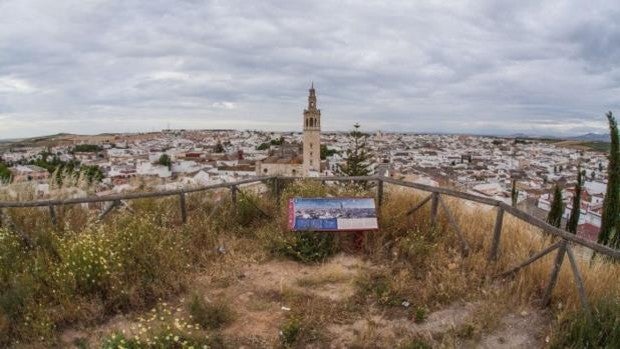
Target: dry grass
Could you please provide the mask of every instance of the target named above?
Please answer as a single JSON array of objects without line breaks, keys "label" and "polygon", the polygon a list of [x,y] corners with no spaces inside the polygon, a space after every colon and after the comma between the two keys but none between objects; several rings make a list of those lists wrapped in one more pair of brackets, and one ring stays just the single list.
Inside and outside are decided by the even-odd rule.
[{"label": "dry grass", "polygon": [[301,287],[316,287],[328,284],[332,284],[346,282],[351,280],[351,274],[347,272],[338,266],[333,265],[328,268],[322,268],[316,273],[312,275],[305,276],[298,279],[297,284]]},{"label": "dry grass", "polygon": [[[280,206],[269,196],[246,189],[247,194],[238,196],[238,206],[232,207],[227,190],[206,194],[189,194],[187,198],[189,222],[182,226],[178,198],[138,200],[98,222],[94,211],[79,206],[57,209],[58,226],[51,225],[47,209],[11,209],[6,212],[18,230],[28,235],[35,243],[34,249],[27,249],[10,227],[0,231],[0,333],[5,345],[31,341],[57,346],[62,329],[78,326],[92,326],[120,313],[139,313],[168,298],[194,292],[201,287],[226,290],[240,282],[244,266],[291,256],[283,251],[299,244],[297,235],[288,232],[286,226],[286,201],[293,196],[369,196],[373,193],[355,188],[326,186],[315,183],[292,183],[285,187]],[[499,259],[491,264],[487,258],[496,211],[457,200],[444,199],[457,220],[472,250],[466,259],[461,256],[457,236],[441,209],[438,223],[434,229],[429,228],[429,204],[411,216],[406,215],[407,210],[425,197],[423,193],[387,185],[385,200],[380,212],[380,230],[363,236],[361,245],[352,241],[358,237],[340,234],[333,243],[334,250],[356,254],[367,262],[348,269],[330,263],[311,266],[313,273],[298,276],[292,285],[260,296],[248,306],[250,311],[267,312],[275,303],[288,305],[293,310],[279,323],[285,339],[277,338],[268,344],[295,347],[326,345],[339,338],[325,329],[331,324],[341,324],[366,318],[367,325],[347,345],[352,347],[385,346],[414,347],[423,343],[451,346],[464,340],[479,340],[486,333],[496,330],[500,319],[507,313],[530,308],[538,301],[548,280],[555,253],[532,264],[511,278],[496,280],[492,276],[517,264],[553,242],[534,228],[509,216],[505,216]],[[389,338],[378,329],[377,313],[384,319],[407,319],[424,323],[426,316],[457,302],[478,304],[469,324],[432,337]],[[601,259],[580,259],[579,263],[590,302],[620,297],[620,266]],[[551,309],[556,318],[561,318],[580,307],[576,289],[566,258],[553,294]],[[321,288],[345,285],[353,290],[351,297],[330,299]],[[214,313],[206,305],[197,303],[197,313]],[[195,278],[208,277],[208,286],[199,286]]]}]

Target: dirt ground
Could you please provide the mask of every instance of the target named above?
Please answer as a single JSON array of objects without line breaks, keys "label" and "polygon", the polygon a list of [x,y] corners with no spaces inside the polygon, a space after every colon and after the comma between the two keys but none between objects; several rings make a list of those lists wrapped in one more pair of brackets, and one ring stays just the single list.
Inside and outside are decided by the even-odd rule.
[{"label": "dirt ground", "polygon": [[[355,256],[341,254],[322,265],[306,265],[290,261],[273,260],[268,262],[239,265],[223,274],[198,276],[193,282],[191,288],[200,292],[206,301],[223,300],[230,303],[236,314],[234,321],[221,330],[222,335],[232,347],[245,348],[267,348],[277,346],[281,326],[291,312],[302,312],[306,309],[293,309],[282,295],[295,292],[318,298],[330,304],[345,301],[355,293],[355,277],[372,265]],[[326,340],[319,347],[339,348],[358,347],[391,347],[403,345],[406,338],[421,338],[433,346],[448,347],[515,348],[534,348],[543,347],[545,343],[545,330],[549,320],[537,309],[527,309],[503,315],[494,331],[465,339],[454,335],[455,331],[463,331],[476,315],[477,303],[457,302],[430,313],[424,320],[418,323],[409,318],[387,314],[385,309],[371,307],[358,312],[348,321],[326,322],[324,329]],[[131,331],[141,314],[113,317],[106,323],[93,328],[73,329],[65,331],[62,337],[63,345],[74,348],[77,342],[86,342],[90,348],[99,348],[100,339],[116,331]],[[183,302],[184,297],[167,301],[175,307]]]}]

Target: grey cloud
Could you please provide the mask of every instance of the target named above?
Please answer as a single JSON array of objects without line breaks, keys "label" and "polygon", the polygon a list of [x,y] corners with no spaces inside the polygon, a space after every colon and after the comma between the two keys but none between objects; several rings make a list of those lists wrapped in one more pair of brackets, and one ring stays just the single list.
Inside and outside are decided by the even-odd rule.
[{"label": "grey cloud", "polygon": [[[620,28],[616,23],[620,7],[614,0],[588,3],[557,1],[476,1],[449,3],[430,1],[254,1],[76,1],[10,0],[0,2],[0,79],[18,79],[34,87],[28,94],[0,88],[0,138],[67,131],[88,133],[163,128],[169,120],[176,127],[223,127],[227,121],[231,127],[298,130],[310,79],[316,82],[326,129],[347,129],[357,120],[369,129],[491,133],[575,133],[605,130],[603,112],[620,107]],[[27,124],[36,121],[43,126],[35,129]]]}]

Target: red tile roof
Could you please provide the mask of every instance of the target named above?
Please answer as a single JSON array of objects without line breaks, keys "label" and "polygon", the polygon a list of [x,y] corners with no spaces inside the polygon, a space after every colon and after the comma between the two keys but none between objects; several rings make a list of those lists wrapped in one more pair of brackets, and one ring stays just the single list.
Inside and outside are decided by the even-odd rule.
[{"label": "red tile roof", "polygon": [[579,224],[577,231],[577,236],[593,241],[597,241],[600,228],[593,225],[589,223],[585,223],[580,225]]}]

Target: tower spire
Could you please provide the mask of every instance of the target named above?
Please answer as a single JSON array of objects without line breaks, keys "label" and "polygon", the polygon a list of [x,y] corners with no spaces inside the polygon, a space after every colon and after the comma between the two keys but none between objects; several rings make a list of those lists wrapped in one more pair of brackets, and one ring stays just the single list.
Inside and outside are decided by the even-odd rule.
[{"label": "tower spire", "polygon": [[321,168],[320,151],[321,112],[317,107],[317,100],[316,93],[313,82],[311,82],[308,98],[308,107],[304,110],[303,129],[303,167],[304,175],[308,175],[309,172],[320,172]]},{"label": "tower spire", "polygon": [[313,86],[313,82],[311,82],[311,88],[309,89],[308,102],[308,110],[314,111],[317,110],[316,101],[316,95],[315,90]]}]

